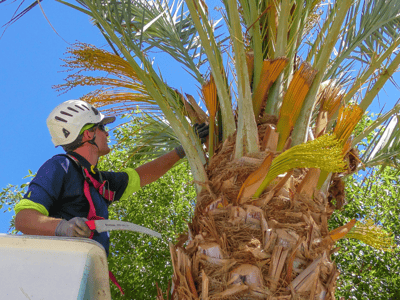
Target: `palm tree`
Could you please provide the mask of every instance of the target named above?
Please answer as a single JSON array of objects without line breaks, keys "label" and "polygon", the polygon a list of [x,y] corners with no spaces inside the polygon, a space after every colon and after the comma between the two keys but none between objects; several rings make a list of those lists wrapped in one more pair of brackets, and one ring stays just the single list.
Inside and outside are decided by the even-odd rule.
[{"label": "palm tree", "polygon": [[[392,237],[368,220],[353,220],[339,228],[328,231],[328,218],[345,204],[344,178],[365,166],[382,165],[395,165],[399,144],[397,114],[400,108],[398,104],[355,137],[351,136],[356,126],[367,112],[367,108],[400,65],[400,2],[387,0],[338,0],[328,4],[317,0],[240,1],[223,0],[221,13],[226,25],[225,30],[218,31],[218,22],[212,21],[206,2],[202,0],[179,0],[172,3],[160,0],[79,0],[79,4],[57,0],[90,16],[113,48],[114,54],[84,44],[70,50],[71,56],[65,60],[68,66],[80,70],[103,70],[114,76],[99,78],[72,74],[61,88],[92,84],[123,88],[118,91],[101,89],[83,98],[99,106],[112,105],[109,111],[121,113],[139,104],[147,114],[148,125],[143,140],[137,142],[137,152],[148,157],[161,154],[144,146],[156,140],[160,149],[172,148],[179,141],[184,147],[196,185],[198,194],[193,220],[188,225],[188,234],[182,237],[176,245],[170,245],[172,263],[174,268],[172,294],[159,291],[159,299],[333,299],[338,272],[330,257],[334,250],[334,242],[346,236],[360,239],[373,246],[386,250],[392,247]],[[171,56],[197,80],[207,112],[203,111],[191,95],[183,95],[172,87],[168,86],[152,64],[149,55],[150,49],[158,49]],[[202,146],[192,128],[193,123],[204,121],[210,124],[210,135],[206,147]],[[377,132],[364,157],[359,157],[357,147],[371,132]],[[168,133],[171,127],[174,134],[158,135],[154,132]]]}]

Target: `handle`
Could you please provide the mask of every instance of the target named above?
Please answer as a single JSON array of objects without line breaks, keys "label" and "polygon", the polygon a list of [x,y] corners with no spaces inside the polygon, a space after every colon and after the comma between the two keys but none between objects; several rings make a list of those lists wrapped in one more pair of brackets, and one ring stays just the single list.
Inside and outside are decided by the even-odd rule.
[{"label": "handle", "polygon": [[91,231],[92,229],[92,231],[96,229],[95,220],[90,220],[85,222],[87,226],[88,226]]}]

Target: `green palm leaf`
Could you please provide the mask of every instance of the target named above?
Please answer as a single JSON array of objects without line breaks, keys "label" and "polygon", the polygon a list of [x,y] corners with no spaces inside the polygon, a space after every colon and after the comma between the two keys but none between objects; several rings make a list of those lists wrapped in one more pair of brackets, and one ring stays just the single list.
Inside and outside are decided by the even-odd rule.
[{"label": "green palm leaf", "polygon": [[398,157],[400,153],[400,127],[399,116],[400,115],[396,114],[389,119],[380,130],[375,133],[373,138],[362,157],[362,161],[365,167],[371,167],[379,165],[385,166],[399,167],[398,163],[399,161]]},{"label": "green palm leaf", "polygon": [[[159,115],[142,112],[134,115],[133,122],[139,126],[134,128],[141,128],[137,131],[131,132],[129,141],[122,141],[122,143],[126,142],[126,144],[119,146],[124,146],[128,147],[127,154],[128,158],[127,163],[141,164],[145,161],[154,159],[172,150],[176,147],[180,145],[180,143],[177,137],[167,120]],[[135,143],[131,143],[133,139]]]}]

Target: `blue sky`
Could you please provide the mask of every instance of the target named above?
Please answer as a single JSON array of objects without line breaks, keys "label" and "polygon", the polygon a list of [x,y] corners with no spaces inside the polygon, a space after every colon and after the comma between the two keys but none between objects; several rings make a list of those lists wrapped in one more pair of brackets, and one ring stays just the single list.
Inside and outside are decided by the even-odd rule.
[{"label": "blue sky", "polygon": [[[35,173],[43,162],[61,151],[52,145],[45,121],[52,109],[60,102],[78,97],[82,92],[77,90],[58,97],[58,93],[52,89],[52,85],[61,83],[65,74],[59,73],[61,64],[60,60],[68,45],[64,40],[72,44],[77,40],[97,45],[104,44],[102,37],[93,27],[87,17],[61,5],[53,1],[43,1],[42,5],[47,16],[63,40],[54,32],[38,7],[9,27],[0,40],[0,82],[1,116],[0,120],[1,134],[3,141],[1,149],[0,166],[0,188],[5,188],[9,184],[21,184],[28,180],[21,179],[27,174],[29,168]],[[5,24],[12,16],[17,6],[11,0],[9,4],[0,4],[0,25]],[[0,232],[6,232],[12,214],[6,214],[0,213]]]},{"label": "blue sky", "polygon": [[[20,20],[8,27],[0,41],[0,97],[1,101],[0,116],[0,128],[2,140],[0,162],[0,190],[10,184],[22,184],[28,180],[21,179],[28,174],[28,169],[35,173],[40,166],[48,159],[63,150],[53,146],[45,121],[48,115],[55,106],[64,101],[78,98],[91,90],[83,88],[76,89],[60,96],[51,86],[61,83],[66,76],[61,67],[63,55],[69,45],[77,41],[91,44],[101,47],[106,44],[97,29],[93,27],[88,17],[54,1],[43,1],[42,6],[50,22],[60,36],[55,33],[43,15],[38,6]],[[163,58],[162,69],[164,78],[173,86],[197,97],[197,92],[188,74],[172,66],[172,61]],[[386,110],[392,107],[399,97],[398,91],[390,84],[385,92],[381,92],[380,98],[375,100],[370,110],[378,113],[385,103]],[[12,0],[10,4],[0,4],[0,26],[10,20],[17,6]],[[8,225],[13,213],[0,213],[0,233],[7,233]],[[400,83],[400,76],[396,75],[395,79]],[[0,36],[3,32],[4,27],[0,31]]]}]

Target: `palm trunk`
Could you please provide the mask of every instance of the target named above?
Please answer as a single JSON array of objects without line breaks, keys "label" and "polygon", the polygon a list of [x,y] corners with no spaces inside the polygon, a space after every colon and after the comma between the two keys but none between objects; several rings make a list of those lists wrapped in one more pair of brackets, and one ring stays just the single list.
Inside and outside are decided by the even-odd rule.
[{"label": "palm trunk", "polygon": [[[294,294],[299,299],[334,299],[336,279],[339,273],[330,258],[333,243],[328,233],[327,221],[334,209],[325,195],[315,190],[319,175],[319,169],[296,169],[274,180],[262,197],[255,199],[244,196],[238,204],[236,200],[240,189],[248,176],[259,167],[271,149],[261,148],[261,152],[235,160],[233,155],[235,139],[233,135],[217,150],[217,154],[210,162],[207,171],[209,185],[198,195],[197,204],[193,220],[189,227],[189,235],[174,246],[170,245],[172,261],[174,269],[172,299],[295,299]],[[267,133],[273,124],[264,123],[258,126],[259,139],[262,141],[265,136],[270,138],[261,145],[276,145],[277,135]],[[163,297],[160,291],[158,299],[169,299]]]}]

